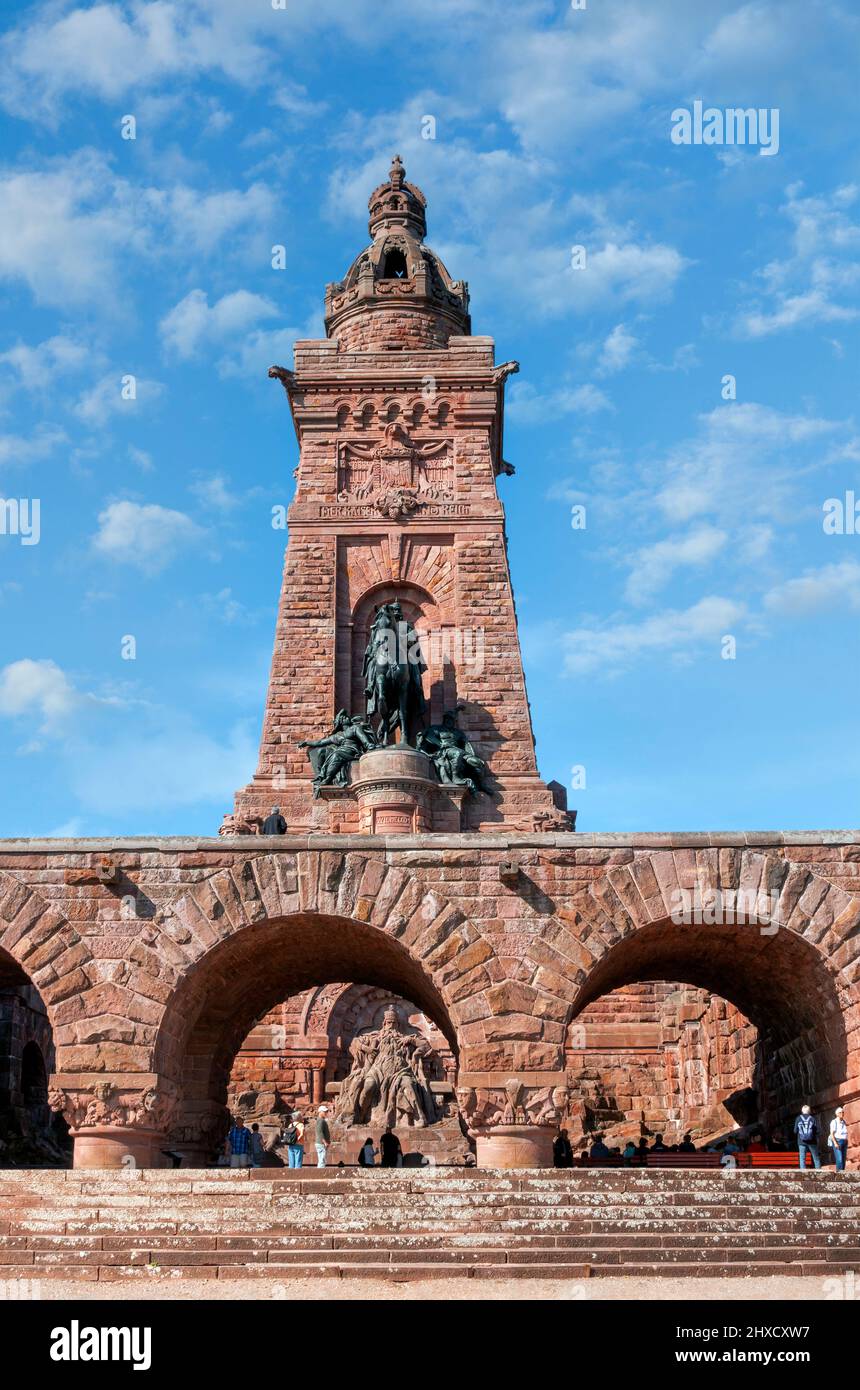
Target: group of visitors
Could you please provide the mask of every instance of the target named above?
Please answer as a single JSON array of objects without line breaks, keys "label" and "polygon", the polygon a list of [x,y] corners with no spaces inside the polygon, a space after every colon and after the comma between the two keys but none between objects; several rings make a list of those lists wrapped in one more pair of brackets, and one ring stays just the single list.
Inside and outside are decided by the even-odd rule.
[{"label": "group of visitors", "polygon": [[[794,1130],[797,1140],[800,1169],[806,1168],[806,1157],[808,1152],[816,1169],[821,1168],[820,1147],[820,1126],[809,1105],[804,1105],[800,1114],[795,1121]],[[844,1171],[846,1164],[848,1144],[848,1130],[843,1107],[838,1106],[830,1124],[826,1143],[832,1152],[835,1166],[838,1171]]]},{"label": "group of visitors", "polygon": [[368,1136],[361,1148],[358,1157],[359,1166],[366,1167],[375,1167],[377,1157],[381,1157],[380,1167],[403,1167],[403,1153],[399,1138],[388,1125],[380,1138],[380,1149],[375,1148],[372,1137]]},{"label": "group of visitors", "polygon": [[[263,1167],[266,1150],[264,1138],[259,1131],[259,1125],[255,1122],[248,1130],[240,1116],[234,1120],[225,1142],[225,1156],[231,1168]],[[295,1110],[286,1118],[275,1145],[286,1148],[289,1168],[303,1168],[305,1139],[307,1127],[300,1111]],[[314,1144],[318,1168],[325,1168],[331,1135],[327,1117],[329,1108],[324,1103],[318,1107],[314,1123]]]},{"label": "group of visitors", "polygon": [[[265,1142],[256,1122],[248,1129],[240,1117],[236,1117],[225,1141],[224,1160],[231,1168],[261,1167],[264,1163]],[[380,1158],[380,1167],[403,1167],[403,1153],[400,1140],[389,1125],[380,1137],[378,1149],[369,1135],[359,1150],[358,1163],[360,1167],[375,1167]],[[286,1119],[276,1141],[276,1147],[286,1148],[289,1169],[303,1168],[306,1138],[308,1127],[300,1111],[294,1110]],[[325,1168],[331,1139],[327,1105],[321,1104],[317,1109],[313,1125],[314,1145],[318,1168]]]},{"label": "group of visitors", "polygon": [[[696,1149],[688,1132],[678,1144],[665,1144],[663,1134],[656,1134],[650,1148],[647,1138],[642,1138],[637,1142],[629,1139],[623,1149],[619,1146],[608,1146],[599,1134],[595,1137],[589,1150],[589,1157],[595,1159],[615,1159],[629,1166],[635,1161],[643,1161],[647,1153],[695,1153]],[[567,1129],[560,1129],[553,1145],[554,1166],[564,1168],[573,1166],[574,1160],[573,1150]]]},{"label": "group of visitors", "polygon": [[[663,1135],[658,1133],[650,1146],[644,1137],[635,1142],[630,1138],[624,1147],[607,1145],[601,1135],[596,1135],[589,1149],[589,1158],[599,1160],[615,1160],[625,1165],[645,1162],[648,1154],[695,1154],[697,1150],[689,1133],[685,1133],[680,1143],[666,1144]],[[788,1152],[792,1150],[780,1129],[775,1128],[767,1139],[763,1131],[734,1135],[708,1145],[704,1152],[719,1153],[722,1166],[737,1167],[737,1154]],[[806,1168],[808,1153],[815,1168],[821,1168],[819,1123],[807,1103],[793,1124],[800,1169]],[[837,1171],[845,1170],[848,1145],[848,1130],[843,1107],[838,1106],[830,1123],[827,1140]],[[574,1153],[567,1129],[559,1129],[553,1145],[553,1161],[556,1168],[568,1168],[574,1165]]]}]

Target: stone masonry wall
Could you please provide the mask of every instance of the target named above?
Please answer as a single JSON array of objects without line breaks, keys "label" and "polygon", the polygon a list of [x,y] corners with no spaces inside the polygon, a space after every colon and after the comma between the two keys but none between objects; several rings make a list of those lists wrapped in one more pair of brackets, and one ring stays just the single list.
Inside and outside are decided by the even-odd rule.
[{"label": "stone masonry wall", "polygon": [[[290,994],[330,980],[364,980],[415,1001],[444,1032],[458,1058],[458,1099],[468,1127],[487,1132],[511,1115],[523,1126],[554,1123],[574,1110],[580,1099],[564,1058],[569,1024],[596,998],[643,979],[681,980],[731,1000],[769,1041],[785,1106],[803,1097],[826,1109],[842,1098],[851,1121],[860,1118],[857,981],[860,946],[860,838],[855,832],[821,836],[488,836],[240,838],[215,840],[3,842],[0,846],[0,951],[16,962],[39,991],[49,1013],[57,1054],[52,1100],[78,1134],[119,1130],[177,1134],[189,1145],[206,1141],[222,1121],[230,1066],[253,1021]],[[671,913],[678,888],[763,890],[772,895],[778,926],[672,922]]]}]

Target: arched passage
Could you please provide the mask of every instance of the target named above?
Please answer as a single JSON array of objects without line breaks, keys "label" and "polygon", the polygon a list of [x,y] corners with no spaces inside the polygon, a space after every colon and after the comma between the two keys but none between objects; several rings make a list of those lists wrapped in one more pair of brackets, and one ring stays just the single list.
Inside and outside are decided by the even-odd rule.
[{"label": "arched passage", "polygon": [[610,947],[585,978],[574,1005],[572,1022],[595,1000],[622,987],[644,981],[672,981],[704,989],[729,1001],[757,1028],[763,1063],[767,1120],[783,1121],[805,1100],[818,1107],[832,1105],[847,1079],[848,1051],[845,1020],[853,992],[814,944],[792,930],[755,924],[683,925],[668,919],[641,926]]},{"label": "arched passage", "polygon": [[457,1037],[444,1001],[428,972],[397,939],[365,923],[347,918],[306,912],[251,924],[214,946],[187,971],[165,1012],[156,1052],[156,1067],[161,1076],[180,1092],[179,1111],[170,1137],[174,1146],[198,1157],[210,1149],[223,1132],[228,1083],[234,1058],[254,1022],[283,999],[316,985],[346,980],[379,986],[413,1001],[435,1022],[456,1055]]},{"label": "arched passage", "polygon": [[48,1074],[55,1066],[54,1038],[45,1003],[26,971],[7,951],[0,949],[0,1166],[9,1162],[16,1166],[38,1167],[64,1165],[71,1160],[64,1121],[52,1116],[48,1103]]}]

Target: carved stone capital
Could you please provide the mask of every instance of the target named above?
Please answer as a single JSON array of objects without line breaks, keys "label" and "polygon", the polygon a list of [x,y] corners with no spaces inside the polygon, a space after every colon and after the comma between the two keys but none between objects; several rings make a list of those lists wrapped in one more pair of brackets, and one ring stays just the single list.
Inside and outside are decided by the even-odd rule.
[{"label": "carved stone capital", "polygon": [[74,1132],[108,1126],[114,1128],[139,1128],[162,1132],[168,1129],[178,1109],[179,1097],[175,1087],[166,1082],[139,1088],[118,1087],[112,1081],[95,1081],[90,1088],[78,1087],[65,1089],[56,1084],[49,1092],[48,1103],[53,1112],[62,1113]]}]

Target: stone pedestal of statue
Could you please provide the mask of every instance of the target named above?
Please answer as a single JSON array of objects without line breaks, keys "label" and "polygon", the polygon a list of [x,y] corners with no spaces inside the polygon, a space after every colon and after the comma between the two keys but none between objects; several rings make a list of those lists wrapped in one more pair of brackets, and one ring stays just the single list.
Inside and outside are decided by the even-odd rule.
[{"label": "stone pedestal of statue", "polygon": [[[474,1147],[454,1116],[425,1127],[398,1125],[393,1131],[400,1140],[404,1167],[439,1166],[463,1166]],[[341,1162],[348,1166],[357,1164],[359,1151],[369,1136],[377,1150],[381,1149],[380,1143],[383,1127],[376,1123],[346,1126],[335,1120],[331,1125],[332,1142],[327,1155],[327,1167],[336,1166]],[[312,1166],[315,1161],[313,1146],[305,1145],[305,1164]],[[380,1156],[375,1163],[380,1166]]]},{"label": "stone pedestal of statue", "polygon": [[394,744],[365,753],[352,768],[351,790],[358,801],[361,833],[377,835],[459,831],[461,827],[461,810],[467,789],[441,784],[427,755],[405,744]]}]

